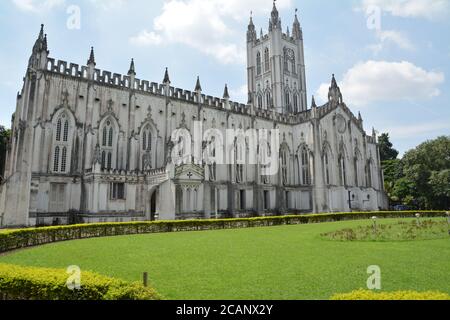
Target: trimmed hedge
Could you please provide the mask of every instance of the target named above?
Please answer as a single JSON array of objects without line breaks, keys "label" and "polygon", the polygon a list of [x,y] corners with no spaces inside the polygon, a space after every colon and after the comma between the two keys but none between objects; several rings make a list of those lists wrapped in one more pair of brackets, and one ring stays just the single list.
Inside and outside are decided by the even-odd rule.
[{"label": "trimmed hedge", "polygon": [[443,293],[435,291],[420,292],[412,291],[383,292],[379,292],[379,293],[367,290],[361,290],[354,291],[350,293],[342,294],[337,294],[332,297],[331,300],[391,300],[450,300],[450,295],[446,293]]},{"label": "trimmed hedge", "polygon": [[89,272],[81,272],[81,288],[73,290],[68,289],[66,282],[69,277],[65,270],[40,268],[23,267],[12,265],[0,264],[0,300],[109,300],[158,300],[162,298],[153,289],[145,287],[138,283],[128,283],[124,281],[103,276]]},{"label": "trimmed hedge", "polygon": [[290,225],[327,222],[368,219],[375,215],[379,218],[409,218],[414,217],[418,213],[427,218],[445,216],[445,212],[441,211],[417,211],[399,212],[385,211],[383,212],[361,212],[343,213],[315,214],[291,216],[284,216],[249,218],[236,219],[204,220],[188,220],[120,223],[109,223],[89,224],[10,230],[0,233],[0,253],[18,249],[62,241],[101,237],[152,233],[228,229]]}]

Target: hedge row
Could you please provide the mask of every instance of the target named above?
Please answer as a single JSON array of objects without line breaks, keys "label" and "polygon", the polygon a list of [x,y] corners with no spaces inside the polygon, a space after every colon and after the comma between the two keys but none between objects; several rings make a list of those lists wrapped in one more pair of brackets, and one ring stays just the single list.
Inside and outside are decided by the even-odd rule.
[{"label": "hedge row", "polygon": [[89,272],[81,272],[80,283],[80,289],[70,290],[66,283],[69,277],[65,270],[24,267],[13,265],[0,264],[0,300],[158,300],[162,298],[152,289],[144,286],[138,283],[128,283],[121,280],[110,278]]},{"label": "hedge row", "polygon": [[[100,237],[141,234],[168,232],[195,231],[260,227],[328,222],[351,220],[369,219],[375,215],[379,218],[407,218],[414,217],[419,211],[399,212],[386,211],[382,212],[363,212],[341,213],[317,214],[290,216],[284,216],[249,218],[235,219],[207,220],[188,220],[144,222],[87,224],[11,230],[0,233],[0,253],[27,247],[35,246],[62,241]],[[441,211],[423,211],[419,213],[424,217],[440,217],[445,216],[445,212]]]},{"label": "hedge row", "polygon": [[383,292],[379,292],[379,293],[367,290],[363,290],[361,289],[350,293],[342,294],[337,294],[332,297],[331,300],[396,300],[394,301],[403,300],[450,300],[450,295],[446,293],[443,293],[435,291],[420,292],[412,291]]}]

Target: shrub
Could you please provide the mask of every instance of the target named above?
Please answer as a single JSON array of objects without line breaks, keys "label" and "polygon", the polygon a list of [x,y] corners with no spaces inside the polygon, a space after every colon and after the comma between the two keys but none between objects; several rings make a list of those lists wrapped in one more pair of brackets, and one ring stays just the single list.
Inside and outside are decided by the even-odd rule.
[{"label": "shrub", "polygon": [[[328,222],[364,219],[369,219],[373,216],[374,212],[354,212],[348,213],[311,214],[307,215],[264,217],[251,218],[212,220],[188,220],[120,223],[106,223],[60,226],[11,230],[0,233],[0,253],[12,250],[61,241],[101,237],[166,232],[193,231],[258,227]],[[413,218],[418,211],[400,212],[393,212],[387,211],[375,213],[380,218]],[[445,213],[441,211],[420,211],[422,217],[436,217],[443,216]]]},{"label": "shrub", "polygon": [[24,267],[13,265],[0,264],[0,299],[29,300],[157,300],[161,298],[154,290],[137,283],[128,283],[124,281],[107,277],[89,272],[81,272],[81,288],[73,290],[68,289],[66,282],[69,276],[66,272],[66,270],[41,268]]},{"label": "shrub", "polygon": [[420,292],[412,291],[381,292],[378,293],[368,290],[361,289],[350,293],[340,294],[336,294],[331,297],[331,300],[450,300],[450,295],[446,293],[443,293],[435,291]]}]

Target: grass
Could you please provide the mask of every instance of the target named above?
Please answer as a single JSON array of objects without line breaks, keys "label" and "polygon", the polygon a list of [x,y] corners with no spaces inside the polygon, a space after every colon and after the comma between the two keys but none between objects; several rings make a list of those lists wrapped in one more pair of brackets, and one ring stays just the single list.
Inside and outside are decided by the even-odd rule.
[{"label": "grass", "polygon": [[[368,265],[377,265],[381,267],[383,291],[409,290],[450,292],[450,238],[422,241],[384,242],[343,242],[324,239],[321,234],[347,228],[372,225],[371,221],[359,221],[246,229],[140,235],[90,239],[52,244],[20,251],[0,257],[0,262],[28,266],[64,268],[70,265],[77,265],[86,270],[130,281],[139,281],[144,271],[149,273],[150,283],[160,294],[169,299],[329,299],[333,294],[349,292],[366,287]],[[382,223],[396,223],[398,219],[382,221]]]}]

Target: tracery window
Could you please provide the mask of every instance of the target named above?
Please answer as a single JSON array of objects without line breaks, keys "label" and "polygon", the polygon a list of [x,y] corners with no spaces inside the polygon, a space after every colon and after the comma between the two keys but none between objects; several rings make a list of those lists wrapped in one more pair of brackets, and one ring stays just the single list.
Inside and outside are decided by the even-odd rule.
[{"label": "tracery window", "polygon": [[66,112],[62,112],[58,117],[54,126],[53,155],[53,172],[58,173],[67,173],[70,169],[70,156],[71,144],[69,140],[70,133],[70,118]]}]

